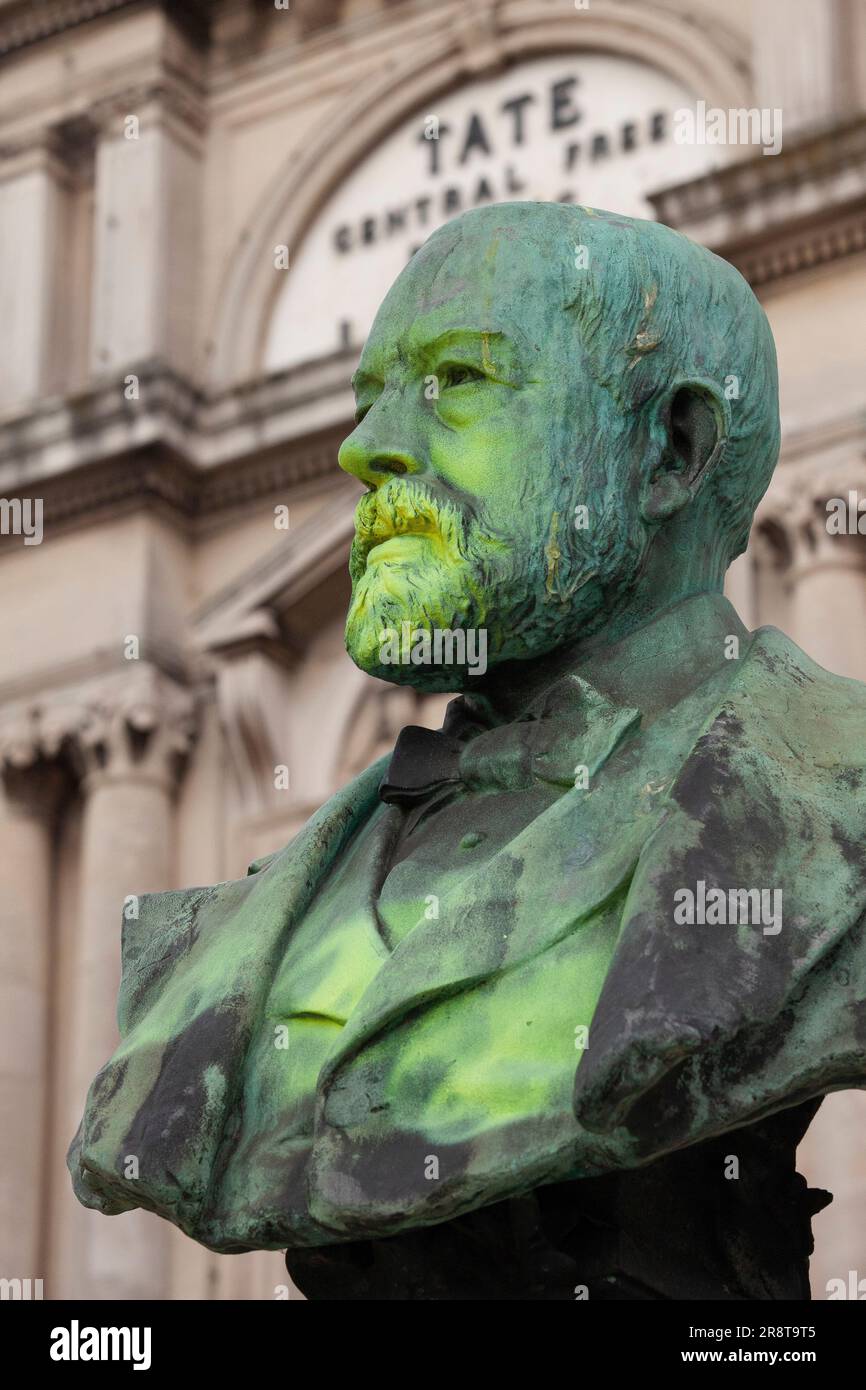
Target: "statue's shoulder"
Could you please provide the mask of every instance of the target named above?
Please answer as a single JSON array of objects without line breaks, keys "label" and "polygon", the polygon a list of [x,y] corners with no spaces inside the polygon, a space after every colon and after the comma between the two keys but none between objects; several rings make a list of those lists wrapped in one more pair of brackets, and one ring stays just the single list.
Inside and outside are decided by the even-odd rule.
[{"label": "statue's shoulder", "polygon": [[372,765],[323,804],[284,848],[254,860],[245,876],[205,886],[145,894],[127,899],[123,912],[122,955],[124,978],[128,983],[134,977],[152,977],[156,965],[163,971],[178,964],[193,948],[197,940],[212,940],[214,932],[233,931],[233,923],[243,921],[242,911],[252,898],[271,897],[278,904],[277,917],[291,909],[292,903],[302,901],[335,853],[378,803],[378,788],[388,760],[386,756]]},{"label": "statue's shoulder", "polygon": [[743,693],[760,705],[766,715],[786,727],[790,741],[804,757],[847,765],[863,765],[866,761],[866,683],[826,671],[779,629],[768,626],[755,631],[741,683]]},{"label": "statue's shoulder", "polygon": [[289,843],[282,848],[254,859],[247,868],[247,876],[261,873],[279,861],[288,860],[300,853],[316,849],[324,835],[336,824],[353,822],[366,809],[374,805],[379,786],[390,758],[390,753],[381,757],[335,793],[302,825]]},{"label": "statue's shoulder", "polygon": [[261,874],[273,866],[290,863],[300,857],[314,860],[321,851],[325,840],[361,819],[365,811],[375,806],[379,786],[390,756],[385,755],[332,795],[298,830],[292,839],[283,847],[258,857],[249,864],[245,876],[205,886],[142,894],[134,898],[135,910],[125,912],[126,918],[137,917],[145,909],[150,923],[155,927],[174,924],[181,918],[194,916],[205,906],[220,905],[233,906],[247,895],[250,876]]}]

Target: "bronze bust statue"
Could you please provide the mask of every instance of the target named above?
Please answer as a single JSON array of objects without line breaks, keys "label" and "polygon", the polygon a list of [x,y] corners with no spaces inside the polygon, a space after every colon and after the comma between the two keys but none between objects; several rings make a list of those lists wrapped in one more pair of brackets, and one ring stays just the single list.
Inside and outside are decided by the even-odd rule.
[{"label": "bronze bust statue", "polygon": [[389,681],[456,693],[441,731],[405,728],[393,752],[335,795],[285,849],[252,865],[246,880],[143,898],[138,920],[124,924],[119,1049],[95,1079],[69,1161],[79,1199],[107,1213],[146,1207],[218,1252],[288,1248],[288,1268],[310,1298],[807,1298],[811,1214],[829,1199],[795,1175],[794,1150],[825,1092],[866,1084],[866,795],[866,687],[823,671],[773,627],[747,632],[721,590],[778,458],[776,357],[767,320],[747,284],[731,266],[666,227],[584,207],[518,202],[471,212],[440,228],[411,259],[382,305],[356,372],[357,426],[341,448],[339,464],[361,481],[346,646],[359,667]]}]

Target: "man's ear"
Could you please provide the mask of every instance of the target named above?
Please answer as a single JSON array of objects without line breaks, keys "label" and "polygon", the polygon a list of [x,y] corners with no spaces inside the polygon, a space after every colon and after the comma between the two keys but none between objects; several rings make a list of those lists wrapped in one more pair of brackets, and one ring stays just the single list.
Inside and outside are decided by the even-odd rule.
[{"label": "man's ear", "polygon": [[727,404],[715,385],[695,382],[681,382],[674,384],[660,405],[658,424],[665,437],[661,456],[645,484],[642,511],[644,520],[658,522],[666,520],[690,502],[707,474],[721,454],[727,435]]}]

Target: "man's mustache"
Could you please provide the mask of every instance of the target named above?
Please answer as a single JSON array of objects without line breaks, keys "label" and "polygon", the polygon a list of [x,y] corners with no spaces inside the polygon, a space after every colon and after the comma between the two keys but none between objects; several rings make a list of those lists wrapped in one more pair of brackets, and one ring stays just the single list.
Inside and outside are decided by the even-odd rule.
[{"label": "man's mustache", "polygon": [[447,544],[461,546],[471,519],[471,513],[451,500],[440,496],[426,484],[399,482],[394,481],[362,496],[355,512],[355,538],[353,542],[351,564],[353,576],[356,568],[362,572],[371,548],[393,537],[406,534],[438,534]]}]

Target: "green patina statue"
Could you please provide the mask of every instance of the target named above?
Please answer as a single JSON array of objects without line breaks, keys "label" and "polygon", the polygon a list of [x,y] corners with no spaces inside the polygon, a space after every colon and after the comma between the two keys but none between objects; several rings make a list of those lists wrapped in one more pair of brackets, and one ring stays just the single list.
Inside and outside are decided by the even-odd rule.
[{"label": "green patina statue", "polygon": [[394,750],[326,804],[286,849],[252,865],[246,880],[142,898],[139,920],[124,924],[119,1049],[95,1079],[69,1161],[79,1199],[109,1214],[143,1206],[218,1252],[289,1247],[288,1268],[311,1298],[808,1297],[809,1216],[827,1200],[795,1175],[794,1149],[825,1092],[866,1084],[866,687],[824,672],[773,627],[749,633],[721,593],[726,567],[742,550],[779,453],[776,362],[769,326],[749,287],[732,267],[668,228],[587,208],[521,202],[471,212],[438,230],[412,258],[380,309],[355,377],[359,416],[338,460],[367,487],[358,504],[346,644],[356,664],[378,677],[428,690],[456,691],[441,732],[405,728]]}]

